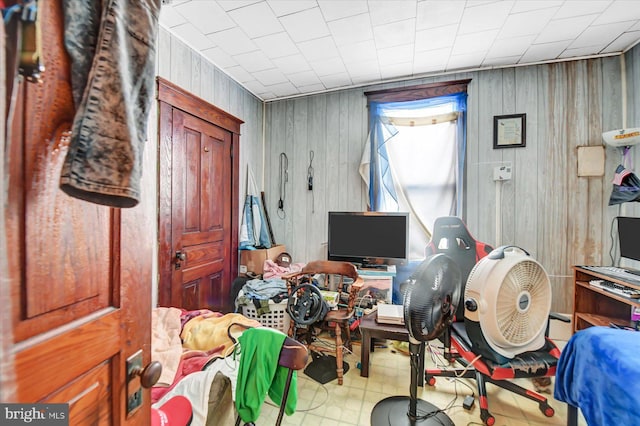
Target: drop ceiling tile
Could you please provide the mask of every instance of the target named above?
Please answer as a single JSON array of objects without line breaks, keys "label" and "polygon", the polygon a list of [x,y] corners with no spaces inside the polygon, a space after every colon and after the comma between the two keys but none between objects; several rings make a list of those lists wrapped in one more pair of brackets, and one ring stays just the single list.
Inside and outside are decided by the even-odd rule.
[{"label": "drop ceiling tile", "polygon": [[476,33],[463,35],[457,37],[452,50],[452,55],[462,55],[471,54],[478,51],[487,51],[493,43],[498,33],[498,30],[493,30]]},{"label": "drop ceiling tile", "polygon": [[519,63],[532,63],[549,60],[557,59],[560,55],[568,46],[571,42],[571,40],[565,40],[549,43],[535,44],[529,47],[521,59]]},{"label": "drop ceiling tile", "polygon": [[456,25],[448,25],[440,27],[417,31],[416,36],[415,49],[417,52],[421,51],[438,49],[443,48],[450,48],[453,46],[455,39],[457,27]]},{"label": "drop ceiling tile", "polygon": [[316,1],[312,0],[269,0],[268,3],[269,5],[278,17],[284,16],[298,12],[316,7],[317,5]]},{"label": "drop ceiling tile", "polygon": [[272,59],[272,61],[276,67],[282,70],[287,70],[287,74],[290,73],[295,73],[310,70],[311,68],[309,64],[305,58],[300,54],[296,54],[290,56]]},{"label": "drop ceiling tile", "polygon": [[636,20],[640,19],[640,5],[637,0],[619,1],[621,0],[610,3],[612,4],[594,21],[595,25],[605,24],[609,23],[622,22],[630,20]]},{"label": "drop ceiling tile", "polygon": [[595,25],[588,28],[578,36],[570,46],[571,49],[592,46],[601,46],[601,48],[596,51],[597,53],[617,38],[621,30],[625,30],[631,26],[634,22],[626,22],[614,23],[602,25]]},{"label": "drop ceiling tile", "polygon": [[[510,12],[512,14],[526,12],[543,9],[550,8],[556,11],[564,4],[564,0],[555,0],[557,1],[547,0],[542,1],[538,0],[518,0],[513,2],[513,6]],[[583,2],[581,2],[571,2],[575,4]]]},{"label": "drop ceiling tile", "polygon": [[323,84],[328,89],[332,89],[340,87],[347,87],[352,84],[351,80],[348,74],[344,73],[335,74],[324,76],[319,77]]},{"label": "drop ceiling tile", "polygon": [[308,86],[322,83],[314,71],[305,71],[303,72],[288,74],[287,76],[292,83],[297,87]]},{"label": "drop ceiling tile", "polygon": [[482,32],[501,28],[505,19],[506,19],[512,6],[512,1],[506,1],[504,2],[494,2],[486,4],[476,5],[472,5],[465,8],[460,24],[458,34],[463,35]]},{"label": "drop ceiling tile", "polygon": [[330,36],[298,43],[298,48],[308,61],[312,62],[329,58],[338,57],[340,54],[332,38]]},{"label": "drop ceiling tile", "polygon": [[182,25],[172,28],[172,32],[194,49],[198,50],[207,49],[215,46],[214,42],[201,33],[197,28],[189,23],[187,23]]},{"label": "drop ceiling tile", "polygon": [[219,47],[216,47],[204,50],[203,49],[202,53],[205,57],[212,61],[213,64],[223,69],[237,65],[237,62],[229,55],[223,50]]},{"label": "drop ceiling tile", "polygon": [[277,96],[290,96],[298,94],[299,90],[289,82],[279,84],[267,86],[266,89],[272,92]]},{"label": "drop ceiling tile", "polygon": [[160,25],[169,28],[186,23],[188,21],[177,11],[176,11],[172,5],[163,5],[160,10],[159,21]]},{"label": "drop ceiling tile", "polygon": [[235,66],[225,68],[225,72],[229,75],[235,80],[241,83],[244,83],[248,81],[254,80],[256,78],[252,74],[246,71],[243,67],[237,65]]},{"label": "drop ceiling tile", "polygon": [[640,37],[640,33],[636,32],[628,32],[621,35],[604,49],[601,52],[607,54],[605,53],[623,52],[637,42]]},{"label": "drop ceiling tile", "polygon": [[369,1],[369,13],[371,17],[371,22],[374,26],[402,20],[411,19],[416,17],[417,2],[414,0],[395,0],[393,1]]},{"label": "drop ceiling tile", "polygon": [[234,55],[233,58],[240,66],[244,67],[247,71],[252,73],[255,72],[273,68],[275,67],[274,65],[265,54],[257,50],[255,51],[246,53],[238,55]]},{"label": "drop ceiling tile", "polygon": [[543,32],[536,38],[535,42],[536,44],[545,43],[549,43],[564,40],[572,40],[579,36],[591,23],[594,19],[596,15],[587,15],[583,16],[556,20],[553,20],[545,27]]},{"label": "drop ceiling tile", "polygon": [[528,36],[514,37],[507,39],[496,40],[487,53],[487,58],[503,58],[509,56],[519,57],[523,55],[532,43],[536,35],[526,35]]},{"label": "drop ceiling tile", "polygon": [[239,25],[249,38],[256,38],[271,34],[282,32],[284,29],[270,7],[266,3],[261,2],[230,11],[229,16]]},{"label": "drop ceiling tile", "polygon": [[326,59],[313,62],[310,62],[310,65],[315,72],[319,76],[324,76],[339,73],[346,73],[346,68],[343,61],[341,57],[335,57]]},{"label": "drop ceiling tile", "polygon": [[226,12],[236,9],[241,8],[253,4],[258,3],[263,0],[218,0],[217,2],[223,10],[228,11]]},{"label": "drop ceiling tile", "polygon": [[388,67],[400,63],[412,62],[414,54],[414,44],[405,44],[407,45],[395,46],[390,48],[382,49],[378,50],[378,62],[382,68],[382,66]]},{"label": "drop ceiling tile", "polygon": [[318,4],[326,21],[331,21],[368,12],[369,10],[366,0],[343,0],[339,1],[333,0],[318,0]]},{"label": "drop ceiling tile", "polygon": [[380,74],[372,74],[368,75],[360,75],[352,76],[351,79],[353,83],[354,84],[358,85],[371,84],[375,84],[380,82],[381,80]]},{"label": "drop ceiling tile", "polygon": [[328,36],[330,32],[318,7],[310,9],[284,16],[280,18],[282,24],[290,35],[294,42],[301,42]]},{"label": "drop ceiling tile", "polygon": [[610,5],[611,1],[609,0],[591,0],[587,1],[566,1],[558,10],[554,18],[555,19],[569,18],[587,15],[597,14],[602,12]]},{"label": "drop ceiling tile", "polygon": [[298,86],[299,91],[302,93],[316,93],[323,92],[327,89],[326,88],[322,83],[317,83],[319,84],[306,85],[302,86]]},{"label": "drop ceiling tile", "polygon": [[375,37],[376,47],[379,49],[384,49],[389,47],[401,45],[414,42],[416,36],[415,29],[415,19],[410,19],[377,26],[374,26],[373,31]]},{"label": "drop ceiling tile", "polygon": [[423,74],[429,72],[440,71],[444,70],[451,54],[451,49],[447,48],[442,48],[428,51],[416,52],[414,56],[414,64],[413,73],[416,75]]},{"label": "drop ceiling tile", "polygon": [[563,51],[559,56],[560,59],[565,59],[578,57],[582,57],[587,55],[595,49],[599,49],[601,46],[585,46],[587,47],[575,48],[568,48]]},{"label": "drop ceiling tile", "polygon": [[455,55],[451,55],[447,64],[446,70],[449,71],[468,68],[472,69],[480,67],[487,52],[481,51],[470,52],[470,53]]},{"label": "drop ceiling tile", "polygon": [[352,44],[340,46],[339,50],[345,64],[353,62],[373,60],[377,60],[377,53],[373,39]]},{"label": "drop ceiling tile", "polygon": [[253,39],[253,41],[257,47],[263,51],[269,58],[275,58],[292,55],[298,53],[299,51],[297,47],[290,38],[286,32],[280,32],[282,33],[273,34]]},{"label": "drop ceiling tile", "polygon": [[508,56],[502,57],[486,58],[482,63],[482,67],[494,67],[510,65],[517,63],[522,56],[519,55],[515,56]]},{"label": "drop ceiling tile", "polygon": [[368,76],[375,75],[379,77],[379,65],[377,60],[372,60],[368,61],[359,61],[348,63],[346,65],[347,70],[352,79],[356,76]]},{"label": "drop ceiling tile", "polygon": [[544,9],[520,13],[514,14],[510,14],[507,18],[497,38],[506,38],[537,34],[549,23],[555,12],[555,9],[546,8]]},{"label": "drop ceiling tile", "polygon": [[410,77],[413,72],[413,62],[406,62],[404,63],[396,63],[388,65],[380,65],[380,75],[382,79],[394,79],[406,77]]},{"label": "drop ceiling tile", "polygon": [[205,35],[216,32],[232,28],[235,26],[235,23],[216,2],[189,1],[175,6],[174,9],[182,15]]},{"label": "drop ceiling tile", "polygon": [[254,80],[243,83],[244,88],[245,87],[253,93],[263,93],[268,91],[261,83],[256,80]]},{"label": "drop ceiling tile", "polygon": [[349,44],[373,39],[373,33],[368,14],[362,14],[329,22],[328,25],[335,42],[339,46],[345,44]]},{"label": "drop ceiling tile", "polygon": [[210,34],[207,37],[211,39],[215,44],[215,45],[221,47],[226,52],[231,55],[241,54],[256,50],[257,46],[246,36],[243,31],[236,27],[234,28]]},{"label": "drop ceiling tile", "polygon": [[417,6],[416,30],[435,28],[450,25],[454,25],[457,29],[465,7],[465,2],[459,1],[428,0],[428,1],[419,2]]},{"label": "drop ceiling tile", "polygon": [[253,74],[258,81],[266,87],[272,85],[284,83],[288,81],[288,78],[278,69],[273,69],[255,72]]}]

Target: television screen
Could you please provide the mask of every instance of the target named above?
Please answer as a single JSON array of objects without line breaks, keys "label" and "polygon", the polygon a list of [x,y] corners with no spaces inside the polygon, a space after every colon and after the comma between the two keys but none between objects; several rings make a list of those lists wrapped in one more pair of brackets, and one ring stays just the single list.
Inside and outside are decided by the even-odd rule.
[{"label": "television screen", "polygon": [[621,257],[638,261],[640,261],[640,218],[632,217],[617,217],[618,228],[618,232],[620,248],[620,253]]},{"label": "television screen", "polygon": [[408,244],[409,214],[401,212],[329,212],[328,221],[328,259],[365,264],[384,264],[404,263],[408,255]]}]

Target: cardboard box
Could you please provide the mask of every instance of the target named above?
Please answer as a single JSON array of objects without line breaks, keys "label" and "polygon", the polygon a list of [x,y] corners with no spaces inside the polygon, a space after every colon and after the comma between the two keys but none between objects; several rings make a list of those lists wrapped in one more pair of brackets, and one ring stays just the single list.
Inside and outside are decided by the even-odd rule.
[{"label": "cardboard box", "polygon": [[275,260],[278,255],[286,251],[286,247],[283,245],[275,245],[268,249],[244,250],[240,250],[239,272],[241,275],[247,272],[252,272],[256,274],[263,274],[264,262],[266,259]]}]

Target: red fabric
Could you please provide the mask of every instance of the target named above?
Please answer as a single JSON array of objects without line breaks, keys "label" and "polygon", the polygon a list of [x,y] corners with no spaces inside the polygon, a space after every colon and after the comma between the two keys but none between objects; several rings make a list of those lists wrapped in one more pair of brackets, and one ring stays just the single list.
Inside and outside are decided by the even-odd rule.
[{"label": "red fabric", "polygon": [[173,383],[168,387],[153,386],[151,390],[151,401],[154,403],[161,399],[164,395],[174,388],[183,377],[194,372],[202,371],[206,364],[213,359],[219,357],[223,356],[222,351],[224,348],[224,344],[209,351],[190,351],[184,353],[180,361]]},{"label": "red fabric", "polygon": [[189,400],[185,397],[181,396],[175,396],[167,401],[167,402],[157,409],[152,408],[151,415],[151,426],[185,426],[190,423],[192,416],[192,407]]}]

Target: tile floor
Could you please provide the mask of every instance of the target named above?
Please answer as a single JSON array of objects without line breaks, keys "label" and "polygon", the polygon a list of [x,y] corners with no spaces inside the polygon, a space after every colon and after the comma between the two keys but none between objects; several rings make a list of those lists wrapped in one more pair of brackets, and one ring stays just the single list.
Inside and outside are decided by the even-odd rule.
[{"label": "tile floor", "polygon": [[[298,405],[295,415],[284,417],[283,425],[339,426],[344,425],[370,425],[371,411],[377,402],[389,396],[400,395],[409,396],[410,357],[396,350],[388,341],[386,348],[376,348],[371,357],[370,377],[361,377],[357,364],[360,359],[360,344],[354,344],[354,353],[347,355],[345,359],[350,365],[342,386],[338,385],[336,380],[322,385],[300,372],[298,376]],[[567,409],[564,403],[554,400],[552,386],[548,395],[550,405],[555,409],[555,415],[548,419],[539,410],[537,404],[488,383],[487,388],[490,411],[496,419],[495,426],[552,425],[566,425]],[[435,387],[418,388],[418,398],[428,401],[442,409],[448,407],[445,412],[457,426],[466,425],[482,425],[477,399],[469,412],[462,407],[464,397],[476,392],[475,381],[467,379],[450,380],[438,377]],[[550,336],[562,348],[571,334],[571,325],[552,320]],[[267,399],[257,425],[274,425],[278,409]],[[521,379],[520,385],[532,388],[530,381]],[[427,353],[426,366],[434,366],[433,361]],[[579,425],[587,425],[581,416]]]}]

